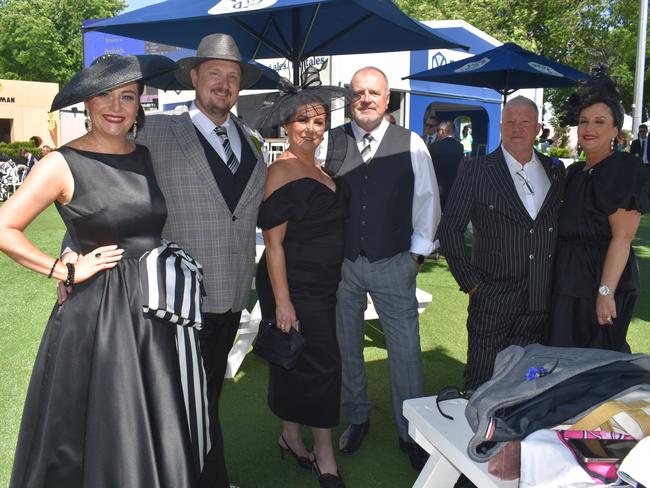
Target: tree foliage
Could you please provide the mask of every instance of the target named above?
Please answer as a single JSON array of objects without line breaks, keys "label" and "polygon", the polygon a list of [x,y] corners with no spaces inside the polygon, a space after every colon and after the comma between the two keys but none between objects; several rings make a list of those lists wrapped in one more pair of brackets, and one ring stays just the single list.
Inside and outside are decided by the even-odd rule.
[{"label": "tree foliage", "polygon": [[123,0],[0,0],[0,78],[66,83],[70,78],[82,65],[82,45],[81,22],[85,19],[111,17],[126,6]]},{"label": "tree foliage", "polygon": [[[632,105],[639,11],[639,0],[521,0],[444,0],[397,0],[398,5],[408,14],[421,20],[444,19],[462,19],[503,42],[511,41],[539,54],[587,72],[595,65],[604,63],[610,66],[611,74],[619,81],[625,107],[630,110]],[[559,99],[565,96],[567,90],[547,90],[547,99],[557,106]],[[650,67],[646,60],[645,107],[650,105],[650,84],[648,78]]]}]

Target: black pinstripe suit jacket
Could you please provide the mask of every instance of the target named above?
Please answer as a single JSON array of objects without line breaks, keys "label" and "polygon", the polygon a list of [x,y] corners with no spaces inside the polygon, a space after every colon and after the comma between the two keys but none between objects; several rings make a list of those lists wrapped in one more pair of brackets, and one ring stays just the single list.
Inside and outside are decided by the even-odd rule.
[{"label": "black pinstripe suit jacket", "polygon": [[[467,292],[477,286],[471,305],[485,309],[504,312],[535,311],[547,310],[550,299],[554,255],[557,236],[557,219],[562,196],[564,180],[564,167],[560,164],[553,164],[549,157],[537,153],[551,184],[544,202],[535,220],[531,218],[518,195],[500,147],[486,156],[463,163],[451,191],[443,216],[441,226],[441,244],[451,271],[463,291]],[[473,243],[471,256],[467,254],[464,238],[467,225],[471,220],[473,231]]]}]

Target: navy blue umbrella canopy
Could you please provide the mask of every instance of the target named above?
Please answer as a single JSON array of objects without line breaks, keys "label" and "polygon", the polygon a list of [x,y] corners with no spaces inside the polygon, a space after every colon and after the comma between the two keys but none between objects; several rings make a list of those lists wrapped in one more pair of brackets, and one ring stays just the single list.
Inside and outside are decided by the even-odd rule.
[{"label": "navy blue umbrella canopy", "polygon": [[[277,89],[280,78],[280,75],[273,69],[255,61],[248,61],[248,63],[253,65],[261,71],[261,77],[248,89],[262,90],[264,89],[273,90]],[[178,91],[183,90],[187,90],[188,88],[180,83],[173,72],[169,72],[152,79],[147,82],[147,85],[167,91],[168,90],[174,90]]]},{"label": "navy blue umbrella canopy", "polygon": [[238,44],[242,57],[250,59],[286,58],[292,62],[294,69],[294,82],[297,83],[299,63],[306,58],[317,55],[321,56],[441,48],[466,48],[438,34],[434,30],[404,14],[392,0],[168,0],[160,3],[87,25],[86,30],[103,32],[176,46],[195,49],[204,36],[219,32],[231,35]]},{"label": "navy blue umbrella canopy", "polygon": [[494,89],[502,94],[505,102],[506,96],[516,90],[526,88],[553,88],[574,86],[589,80],[589,75],[577,70],[526,50],[514,43],[507,43],[474,56],[405,77],[418,80],[474,86]]}]

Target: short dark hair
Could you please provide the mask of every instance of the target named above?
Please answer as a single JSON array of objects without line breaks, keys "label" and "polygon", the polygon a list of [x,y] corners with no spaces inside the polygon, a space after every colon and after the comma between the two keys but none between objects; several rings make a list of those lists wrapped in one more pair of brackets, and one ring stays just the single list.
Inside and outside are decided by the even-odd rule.
[{"label": "short dark hair", "polygon": [[613,117],[613,125],[621,131],[624,119],[624,110],[620,102],[606,95],[596,94],[587,98],[582,104],[578,112],[578,116],[587,108],[596,104],[601,103],[608,107]]}]

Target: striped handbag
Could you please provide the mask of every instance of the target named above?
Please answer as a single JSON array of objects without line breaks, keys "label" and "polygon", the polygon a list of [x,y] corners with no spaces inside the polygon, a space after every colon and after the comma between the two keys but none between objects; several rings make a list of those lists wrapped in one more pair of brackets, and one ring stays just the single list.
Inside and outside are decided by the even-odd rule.
[{"label": "striped handbag", "polygon": [[144,312],[175,324],[200,330],[202,326],[201,313],[202,300],[204,295],[202,266],[175,243],[163,239],[160,246],[143,254],[139,261],[141,286],[143,297],[143,308]]},{"label": "striped handbag", "polygon": [[208,413],[207,382],[199,345],[198,330],[202,328],[201,311],[202,299],[204,295],[202,266],[175,243],[163,240],[160,246],[143,254],[139,260],[140,282],[143,299],[143,312],[168,322],[175,327],[175,334],[181,383],[192,448],[192,457],[197,473],[201,472],[206,457],[211,448],[210,425]]}]

